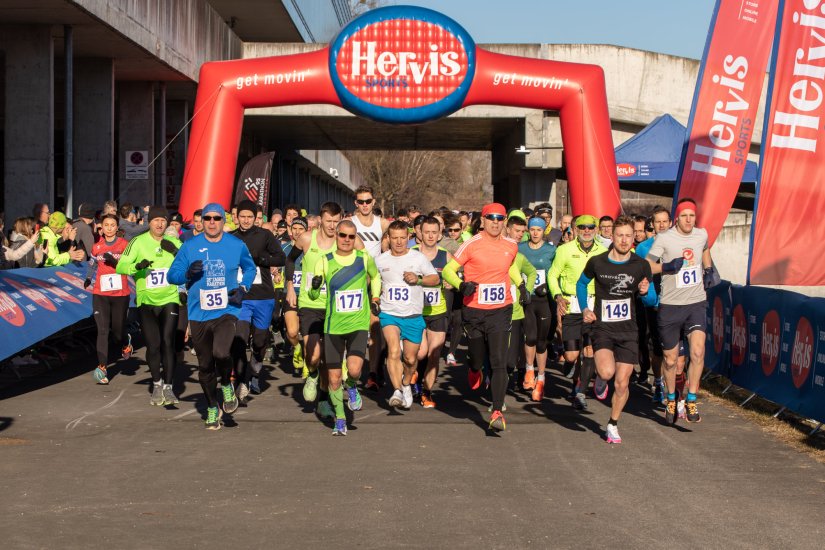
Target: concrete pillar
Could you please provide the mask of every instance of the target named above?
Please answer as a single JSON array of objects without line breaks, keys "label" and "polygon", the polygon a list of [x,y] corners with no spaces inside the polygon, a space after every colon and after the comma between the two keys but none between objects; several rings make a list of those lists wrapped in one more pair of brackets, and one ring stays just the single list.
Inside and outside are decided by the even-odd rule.
[{"label": "concrete pillar", "polygon": [[521,205],[521,189],[520,172],[524,165],[523,157],[515,153],[516,148],[524,143],[525,127],[523,119],[512,132],[494,144],[492,152],[492,163],[491,172],[493,187],[493,198],[495,202],[501,202],[507,209]]},{"label": "concrete pillar", "polygon": [[81,203],[91,203],[101,208],[105,201],[114,198],[114,75],[113,60],[97,58],[77,58],[75,62],[74,93],[76,100],[74,104],[74,203],[75,211]]},{"label": "concrete pillar", "polygon": [[0,48],[4,53],[5,60],[4,187],[4,199],[7,228],[18,216],[31,215],[33,203],[44,202],[54,208],[54,57],[51,27],[16,25],[12,26],[0,26]]},{"label": "concrete pillar", "polygon": [[154,185],[154,169],[150,167],[143,179],[126,179],[126,151],[145,151],[150,162],[155,156],[154,139],[154,95],[153,82],[124,81],[117,84],[118,102],[118,145],[116,156],[119,169],[118,180],[118,203],[130,202],[136,206],[153,203]]}]

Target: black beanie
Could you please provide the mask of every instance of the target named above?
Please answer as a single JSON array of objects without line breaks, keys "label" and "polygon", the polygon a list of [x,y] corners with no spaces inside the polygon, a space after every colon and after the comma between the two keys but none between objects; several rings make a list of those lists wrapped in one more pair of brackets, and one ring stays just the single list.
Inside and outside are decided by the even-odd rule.
[{"label": "black beanie", "polygon": [[256,216],[260,209],[256,203],[252,201],[248,200],[243,200],[238,203],[237,207],[237,211],[239,214],[242,210],[252,211]]},{"label": "black beanie", "polygon": [[166,208],[162,206],[150,206],[148,213],[147,220],[151,222],[154,219],[159,217],[168,220],[169,216],[168,212]]}]

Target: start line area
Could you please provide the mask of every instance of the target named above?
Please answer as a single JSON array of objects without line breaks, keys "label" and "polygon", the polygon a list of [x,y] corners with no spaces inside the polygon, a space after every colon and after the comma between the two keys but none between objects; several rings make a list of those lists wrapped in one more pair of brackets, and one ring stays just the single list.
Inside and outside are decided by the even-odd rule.
[{"label": "start line area", "polygon": [[635,385],[621,422],[624,444],[608,445],[602,438],[610,403],[589,399],[589,409],[580,414],[564,399],[570,384],[553,364],[543,403],[532,403],[526,394],[507,394],[509,430],[496,437],[486,430],[487,400],[468,389],[462,354],[457,368],[442,367],[436,410],[390,411],[385,393],[362,392],[364,403],[346,437],[330,437],[330,426],[320,422],[301,398],[302,379],[293,375],[289,357],[281,356],[264,367],[263,391],[228,419],[220,432],[203,431],[204,404],[194,359],[188,352],[175,380],[181,404],[164,408],[149,406],[151,380],[140,348],[132,358],[110,367],[111,385],[95,386],[90,374],[96,360],[92,355],[73,358],[62,368],[6,386],[0,394],[0,486],[3,504],[0,525],[6,548],[83,547],[153,548],[171,545],[187,548],[210,544],[315,548],[332,540],[344,547],[382,548],[408,546],[577,548],[609,544],[613,547],[822,547],[825,466],[776,441],[727,407],[702,399],[703,422],[668,427],[646,391]]}]

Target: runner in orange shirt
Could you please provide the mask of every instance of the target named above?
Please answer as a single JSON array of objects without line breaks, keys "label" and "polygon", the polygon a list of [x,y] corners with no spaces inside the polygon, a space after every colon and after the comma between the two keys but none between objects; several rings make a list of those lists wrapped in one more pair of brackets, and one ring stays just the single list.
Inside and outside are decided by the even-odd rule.
[{"label": "runner in orange shirt", "polygon": [[[462,318],[468,339],[470,362],[468,377],[470,388],[474,390],[480,387],[485,356],[489,356],[492,373],[492,414],[489,427],[498,431],[504,430],[506,426],[502,411],[507,386],[506,357],[512,317],[513,297],[510,291],[511,277],[510,270],[519,248],[515,241],[502,235],[506,220],[506,211],[503,205],[495,202],[484,206],[482,210],[482,231],[464,243],[457,251],[453,259],[443,268],[442,275],[444,280],[459,290],[463,298]],[[464,282],[459,278],[457,272],[459,266],[464,268]],[[518,288],[523,297],[526,292],[523,285]],[[511,279],[521,281],[520,273]]]}]

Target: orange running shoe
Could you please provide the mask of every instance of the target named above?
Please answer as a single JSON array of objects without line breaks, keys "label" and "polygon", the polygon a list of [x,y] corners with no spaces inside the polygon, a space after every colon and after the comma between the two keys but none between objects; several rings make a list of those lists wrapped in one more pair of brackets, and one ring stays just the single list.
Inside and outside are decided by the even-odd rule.
[{"label": "orange running shoe", "polygon": [[531,390],[535,388],[536,384],[536,379],[535,370],[529,369],[525,371],[524,379],[522,385],[524,390]]},{"label": "orange running shoe", "polygon": [[471,368],[468,371],[468,383],[471,390],[476,390],[480,388],[482,377],[482,371],[476,371]]},{"label": "orange running shoe", "polygon": [[536,380],[535,387],[532,392],[532,400],[537,402],[543,400],[543,394],[545,382],[544,380]]},{"label": "orange running shoe", "polygon": [[436,407],[436,403],[433,400],[430,392],[422,392],[421,397],[421,404],[423,408],[428,409],[433,409]]}]

